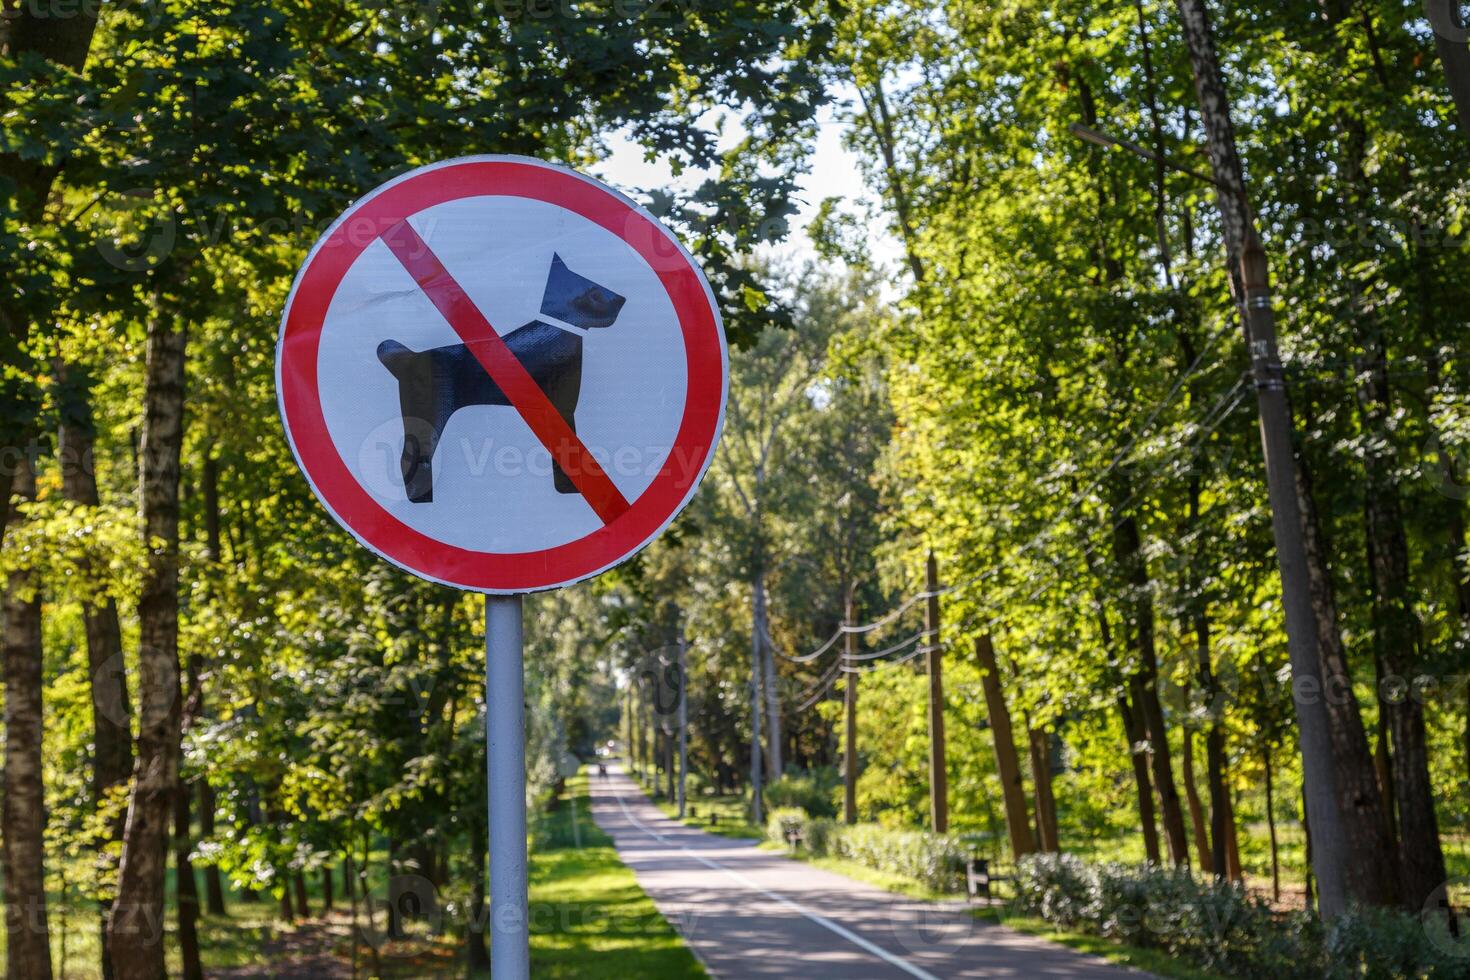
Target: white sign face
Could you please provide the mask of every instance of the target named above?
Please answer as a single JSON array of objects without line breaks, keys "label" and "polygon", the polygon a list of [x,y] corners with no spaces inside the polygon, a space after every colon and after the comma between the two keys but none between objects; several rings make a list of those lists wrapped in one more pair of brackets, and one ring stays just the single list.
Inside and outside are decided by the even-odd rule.
[{"label": "white sign face", "polygon": [[400,565],[437,581],[495,593],[553,587],[595,574],[642,548],[687,503],[712,456],[723,414],[728,368],[722,329],[712,294],[687,253],[655,219],[603,185],[569,171],[522,158],[488,157],[449,162],[418,170],[381,187],[349,210],[311,251],[288,300],[277,361],[282,416],[302,470],[330,512],[364,544]]}]

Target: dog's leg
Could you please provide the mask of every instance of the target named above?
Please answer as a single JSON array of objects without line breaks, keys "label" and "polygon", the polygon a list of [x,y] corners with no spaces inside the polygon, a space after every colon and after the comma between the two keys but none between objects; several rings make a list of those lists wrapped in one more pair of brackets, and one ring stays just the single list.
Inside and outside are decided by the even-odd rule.
[{"label": "dog's leg", "polygon": [[[580,393],[581,372],[580,357],[574,363],[569,364],[550,387],[545,389],[554,406],[572,431],[576,434],[576,424],[575,413]],[[580,492],[573,480],[555,460],[553,455],[554,490],[562,494],[575,494]]]},{"label": "dog's leg", "polygon": [[401,468],[405,491],[409,500],[415,503],[433,502],[432,460],[443,424],[438,420],[426,420],[405,415],[403,420],[405,437],[401,461]]},{"label": "dog's leg", "polygon": [[[554,488],[557,492],[563,494],[574,494],[580,492],[576,485],[553,457]],[[568,414],[565,418],[575,434],[575,421],[574,414]]]}]

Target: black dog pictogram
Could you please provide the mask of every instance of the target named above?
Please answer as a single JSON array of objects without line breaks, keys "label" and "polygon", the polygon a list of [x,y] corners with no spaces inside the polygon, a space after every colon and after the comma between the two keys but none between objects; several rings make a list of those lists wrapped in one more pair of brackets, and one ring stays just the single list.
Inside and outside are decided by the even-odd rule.
[{"label": "black dog pictogram", "polygon": [[[445,426],[456,411],[467,406],[510,406],[510,401],[464,343],[415,352],[397,341],[385,340],[377,349],[377,357],[398,381],[405,440],[400,466],[408,500],[417,503],[433,501],[432,459]],[[582,369],[583,338],[579,330],[612,326],[625,302],[625,298],[569,270],[559,255],[554,254],[540,310],[542,316],[561,325],[536,319],[507,334],[503,340],[574,432]],[[567,494],[579,492],[571,479],[553,462],[555,490]]]}]

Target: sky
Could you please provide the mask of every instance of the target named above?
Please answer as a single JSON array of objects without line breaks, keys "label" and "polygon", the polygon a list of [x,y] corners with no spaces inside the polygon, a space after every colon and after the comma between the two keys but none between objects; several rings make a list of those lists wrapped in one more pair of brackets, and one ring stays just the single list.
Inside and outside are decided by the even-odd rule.
[{"label": "sky", "polygon": [[[808,173],[798,178],[797,209],[788,241],[771,250],[776,256],[801,262],[817,258],[806,230],[824,198],[836,196],[844,201],[843,211],[851,213],[879,213],[877,196],[864,182],[857,157],[843,145],[843,135],[850,124],[841,119],[842,107],[828,103],[818,111],[819,133]],[[645,160],[643,148],[620,133],[609,140],[610,154],[592,173],[637,200],[641,199],[640,189],[671,185],[692,190],[706,172],[688,171],[675,181],[666,162]],[[880,220],[869,231],[873,257],[882,265],[899,257],[899,247]],[[720,139],[721,150],[735,146],[745,134],[737,122]],[[718,117],[708,114],[702,122],[713,130]]]}]

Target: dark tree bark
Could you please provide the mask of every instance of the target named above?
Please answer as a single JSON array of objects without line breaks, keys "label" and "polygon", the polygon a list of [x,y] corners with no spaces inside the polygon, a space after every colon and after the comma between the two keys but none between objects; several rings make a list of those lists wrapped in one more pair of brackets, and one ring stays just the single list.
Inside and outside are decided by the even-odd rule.
[{"label": "dark tree bark", "polygon": [[488,970],[490,963],[486,942],[488,920],[488,909],[486,900],[487,856],[488,845],[486,828],[482,820],[474,820],[472,824],[471,856],[472,882],[469,925],[466,936],[467,956],[471,971]]},{"label": "dark tree bark", "polygon": [[[206,535],[206,554],[211,564],[217,567],[222,558],[220,509],[218,483],[218,463],[214,456],[206,456],[202,470],[202,490],[204,501],[204,520]],[[196,777],[201,838],[208,840],[215,834],[216,795],[209,783],[207,773],[201,773]],[[227,914],[221,875],[217,866],[211,863],[203,867],[208,915],[223,916]],[[198,713],[201,718],[205,712],[202,680],[197,690],[199,700]]]},{"label": "dark tree bark", "polygon": [[197,925],[199,914],[199,896],[196,878],[190,857],[192,842],[190,833],[189,795],[187,786],[180,782],[175,796],[173,853],[175,857],[178,934],[184,980],[203,980]]},{"label": "dark tree bark", "polygon": [[1194,755],[1193,747],[1194,733],[1185,727],[1183,734],[1181,757],[1182,773],[1196,850],[1201,871],[1212,874],[1214,866],[1211,859],[1210,839],[1206,831],[1203,811],[1196,783],[1193,761]]},{"label": "dark tree bark", "polygon": [[[41,602],[34,573],[24,569],[10,573],[5,582],[3,631],[0,635],[0,648],[5,688],[5,715],[4,796],[0,811],[0,857],[3,861],[3,874],[8,980],[48,980],[52,977],[44,864],[46,817],[42,768],[43,709],[43,672]],[[21,502],[35,499],[35,479],[28,459],[22,456],[12,485]],[[13,524],[19,523],[13,507],[9,515]]]},{"label": "dark tree bark", "polygon": [[184,423],[185,325],[169,310],[162,287],[156,287],[148,332],[145,375],[145,416],[140,458],[143,521],[147,555],[139,604],[140,719],[137,756],[115,904],[108,928],[117,980],[161,980],[165,977],[163,931],[164,885],[168,830],[178,778],[181,715],[178,649],[178,575],[179,465]]},{"label": "dark tree bark", "polygon": [[[208,840],[212,838],[215,832],[215,816],[216,796],[206,777],[201,775],[197,781],[200,834],[201,839]],[[209,915],[222,917],[227,914],[222,877],[218,868],[212,864],[206,864],[203,870],[205,883],[206,908]]]},{"label": "dark tree bark", "polygon": [[1162,863],[1153,800],[1153,790],[1149,774],[1148,763],[1145,756],[1147,750],[1142,728],[1135,709],[1125,694],[1118,697],[1119,713],[1123,723],[1136,786],[1141,831],[1144,839],[1146,860],[1151,864],[1158,865]]},{"label": "dark tree bark", "polygon": [[[178,934],[185,980],[202,980],[203,976],[197,927],[200,910],[198,886],[191,859],[193,844],[189,806],[190,788],[181,778],[176,785],[174,815],[174,851],[175,857]],[[191,728],[198,714],[201,698],[198,656],[192,656],[187,671],[187,694],[181,721],[181,736]]]},{"label": "dark tree bark", "polygon": [[293,874],[292,886],[295,898],[295,910],[298,917],[302,919],[309,919],[311,915],[309,905],[305,874],[299,871]]},{"label": "dark tree bark", "polygon": [[[1350,899],[1381,904],[1398,889],[1392,871],[1392,842],[1384,839],[1380,800],[1360,722],[1355,734],[1334,709],[1333,697],[1300,688],[1330,686],[1329,654],[1341,644],[1325,555],[1313,538],[1315,524],[1309,479],[1290,447],[1296,436],[1291,407],[1277,352],[1269,266],[1248,200],[1243,169],[1236,144],[1230,103],[1220,72],[1213,27],[1203,0],[1176,0],[1206,137],[1223,237],[1252,357],[1271,494],[1273,521],[1282,580],[1297,711],[1315,835],[1322,915],[1330,919],[1343,911]],[[1351,702],[1351,715],[1357,717],[1356,702]]]},{"label": "dark tree bark", "polygon": [[[0,53],[17,59],[26,54],[35,54],[62,68],[79,71],[84,66],[93,37],[101,7],[100,3],[73,3],[68,0],[32,0],[27,3],[7,4],[0,20]],[[16,154],[0,154],[0,177],[14,182],[20,216],[26,221],[39,218],[61,166],[59,161],[41,161]]]},{"label": "dark tree bark", "polygon": [[[126,785],[132,769],[131,701],[127,687],[119,619],[115,601],[109,595],[84,605],[83,618],[88,654],[94,749],[91,787],[93,799],[98,805],[117,787]],[[100,505],[95,468],[95,436],[89,379],[79,369],[61,363],[58,367],[57,403],[60,419],[58,449],[65,498],[90,508]],[[99,848],[123,839],[126,811],[119,806],[106,839],[99,840]],[[111,979],[113,972],[106,936],[106,912],[100,921],[102,976]]]},{"label": "dark tree bark", "polygon": [[[1117,513],[1121,506],[1116,506],[1113,539],[1114,556],[1130,592],[1127,638],[1137,660],[1137,669],[1130,681],[1133,700],[1142,717],[1154,784],[1158,794],[1165,838],[1174,866],[1188,866],[1188,843],[1181,800],[1174,780],[1165,718],[1158,694],[1157,660],[1154,612],[1138,526],[1133,513]],[[1132,495],[1126,476],[1120,473],[1114,480],[1112,491],[1116,501],[1127,501]]]},{"label": "dark tree bark", "polygon": [[1317,515],[1310,471],[1303,459],[1297,469],[1299,493],[1304,520],[1304,543],[1309,556],[1309,574],[1318,626],[1323,694],[1334,753],[1335,783],[1343,833],[1354,857],[1343,870],[1349,896],[1362,903],[1386,905],[1397,904],[1399,894],[1398,855],[1356,695],[1338,622],[1336,599],[1327,560],[1328,544]]},{"label": "dark tree bark", "polygon": [[1243,873],[1238,844],[1237,822],[1235,816],[1233,794],[1228,792],[1224,795],[1225,807],[1224,837],[1226,842],[1226,864],[1229,880],[1238,883],[1243,882]]},{"label": "dark tree bark", "polygon": [[1449,90],[1455,105],[1463,137],[1470,141],[1470,47],[1466,38],[1466,24],[1461,5],[1455,0],[1431,0],[1426,6],[1434,29],[1436,50],[1445,71]]},{"label": "dark tree bark", "polygon": [[1273,901],[1280,901],[1280,873],[1278,839],[1275,817],[1273,774],[1273,758],[1270,740],[1263,740],[1263,753],[1265,804],[1271,857]]},{"label": "dark tree bark", "polygon": [[1052,786],[1050,758],[1050,738],[1043,729],[1029,729],[1029,743],[1036,802],[1036,820],[1040,851],[1048,853],[1060,853],[1057,816]]},{"label": "dark tree bark", "polygon": [[1000,683],[998,666],[991,637],[987,634],[975,639],[975,651],[980,666],[998,772],[1002,786],[1008,833],[1013,860],[1037,850],[1030,828],[1024,786],[1015,743],[1010,714]]},{"label": "dark tree bark", "polygon": [[323,913],[330,913],[334,907],[334,895],[332,869],[328,866],[321,869],[322,894],[322,903]]},{"label": "dark tree bark", "polygon": [[[1388,673],[1411,684],[1417,677],[1422,654],[1422,628],[1413,604],[1407,537],[1389,432],[1389,415],[1393,412],[1387,369],[1387,352],[1382,336],[1375,331],[1359,364],[1358,399],[1370,445],[1364,454],[1366,531],[1372,590],[1372,619],[1375,653]],[[1436,817],[1422,700],[1411,693],[1385,703],[1393,747],[1389,758],[1393,790],[1391,799],[1397,803],[1401,896],[1406,907],[1417,911],[1447,876]],[[1385,815],[1392,820],[1391,804],[1384,808]]]}]

